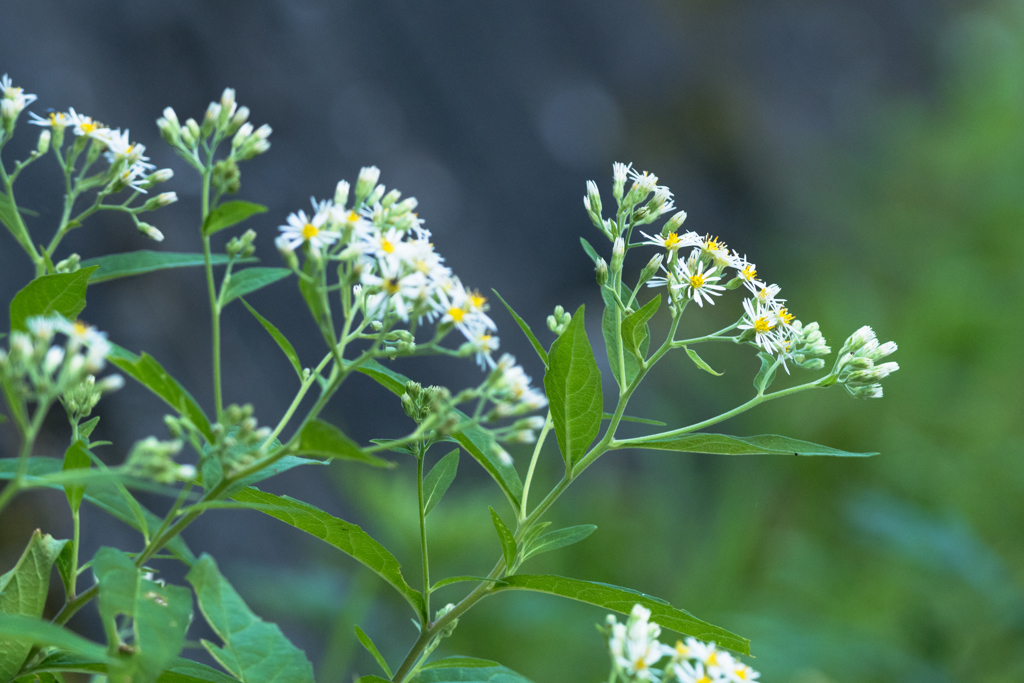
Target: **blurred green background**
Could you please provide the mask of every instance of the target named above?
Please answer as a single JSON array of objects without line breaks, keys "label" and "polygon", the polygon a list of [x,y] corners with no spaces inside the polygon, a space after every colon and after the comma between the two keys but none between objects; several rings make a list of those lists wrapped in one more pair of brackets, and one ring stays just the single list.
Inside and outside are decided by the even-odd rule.
[{"label": "blurred green background", "polygon": [[[778,3],[707,2],[643,4],[641,28],[659,24],[651,44],[682,51],[690,75],[661,81],[656,49],[634,66],[655,71],[649,98],[609,85],[628,132],[599,159],[551,164],[541,153],[507,161],[534,169],[516,188],[568,187],[556,200],[572,223],[557,224],[560,242],[538,236],[551,229],[545,212],[513,239],[495,215],[507,209],[517,216],[545,198],[492,189],[492,214],[463,210],[463,224],[482,218],[491,232],[470,238],[460,263],[457,231],[445,235],[438,248],[480,287],[496,285],[539,331],[551,305],[588,303],[591,342],[600,345],[595,293],[575,237],[589,227],[579,204],[585,179],[594,177],[607,194],[612,155],[658,173],[691,215],[687,228],[717,232],[782,287],[792,309],[803,321],[818,320],[834,349],[862,323],[899,344],[900,371],[886,381],[882,400],[854,401],[839,388],[769,404],[723,425],[720,431],[739,434],[779,433],[850,450],[882,452],[869,460],[716,457],[624,452],[605,457],[571,489],[550,517],[558,527],[593,522],[600,529],[582,544],[528,562],[529,572],[558,573],[638,588],[752,639],[753,663],[765,681],[801,683],[1024,681],[1024,397],[1021,390],[1024,305],[1024,6],[1020,2],[906,3]],[[392,662],[400,661],[415,635],[401,604],[373,577],[314,540],[287,533],[289,550],[265,547],[246,555],[253,514],[227,513],[218,522],[199,524],[189,542],[213,553],[253,606],[311,651],[321,681],[346,680],[347,672],[372,673],[375,665],[355,642],[351,625],[360,622]],[[495,597],[472,612],[440,652],[494,658],[539,682],[602,680],[608,669],[602,640],[593,628],[605,612],[549,597],[514,594]],[[358,521],[401,558],[414,585],[418,558],[411,462],[390,473],[335,466],[317,483],[287,478],[284,490],[301,498],[307,484],[315,489],[314,502]],[[724,411],[749,397],[756,362],[743,351],[714,348],[704,358],[726,375],[717,379],[672,356],[633,403],[630,413],[682,424]],[[435,575],[487,573],[499,550],[485,507],[501,505],[498,494],[464,457],[457,484],[429,519]],[[571,41],[565,51],[592,57],[616,39],[614,13],[631,11],[624,3],[603,3],[576,26],[565,16],[529,15],[551,32],[549,42],[599,26],[609,38]],[[5,558],[25,542],[17,530],[55,522],[24,507],[0,532]],[[494,309],[505,346],[525,360],[529,352],[508,316]],[[694,331],[715,329],[735,311],[723,305],[691,319]],[[450,161],[465,194],[474,197],[472,156]],[[451,30],[481,40],[489,34],[485,11]],[[844,68],[814,61],[815,50],[790,53],[807,44],[830,44]],[[268,155],[267,168],[303,157],[285,142]],[[552,449],[542,464],[541,483],[556,481],[559,458]],[[358,432],[360,419],[344,404],[331,417]],[[483,62],[472,77],[516,85]],[[444,92],[450,81],[423,76],[426,86]],[[276,85],[302,108],[318,104]],[[269,223],[263,238],[265,260],[272,261]],[[494,266],[496,243],[511,254]],[[165,103],[146,101],[148,119]],[[458,599],[457,585],[435,599]],[[513,260],[540,251],[537,263]],[[0,67],[15,74],[10,53]],[[372,137],[363,156],[374,161]],[[202,103],[220,90],[194,95]],[[486,548],[486,560],[466,547]]]}]

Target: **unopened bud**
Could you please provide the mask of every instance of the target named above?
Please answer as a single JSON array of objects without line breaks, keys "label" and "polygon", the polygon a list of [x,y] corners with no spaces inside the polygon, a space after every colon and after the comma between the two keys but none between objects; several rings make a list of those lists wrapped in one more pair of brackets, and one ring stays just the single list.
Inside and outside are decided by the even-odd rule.
[{"label": "unopened bud", "polygon": [[251,123],[243,123],[234,134],[232,141],[232,148],[236,149],[242,146],[246,142],[253,133],[253,127]]},{"label": "unopened bud", "polygon": [[639,279],[639,284],[643,284],[650,280],[658,271],[665,255],[659,253],[652,257],[642,270]]},{"label": "unopened bud", "polygon": [[380,170],[375,166],[363,167],[360,171],[356,184],[355,191],[355,199],[356,205],[363,203],[375,189],[380,175]]},{"label": "unopened bud", "polygon": [[611,264],[611,270],[613,273],[617,273],[621,272],[624,260],[625,252],[625,243],[623,237],[619,237],[614,240]]},{"label": "unopened bud", "polygon": [[222,109],[220,104],[216,102],[211,102],[208,107],[204,115],[204,119],[200,129],[200,134],[197,138],[204,138],[210,135],[216,126]]},{"label": "unopened bud", "polygon": [[162,232],[153,225],[140,221],[137,225],[138,230],[149,238],[159,242],[164,240],[164,236]]},{"label": "unopened bud", "polygon": [[191,135],[194,140],[197,141],[202,137],[201,132],[200,125],[192,118],[186,119],[185,127]]},{"label": "unopened bud", "polygon": [[170,191],[172,192],[165,192],[149,199],[144,205],[142,211],[150,211],[167,206],[178,201],[178,198],[176,192]]},{"label": "unopened bud", "polygon": [[81,257],[77,254],[73,253],[67,258],[59,262],[55,266],[55,271],[58,273],[69,273],[76,272],[80,267]]},{"label": "unopened bud", "polygon": [[628,166],[616,161],[613,165],[613,195],[616,200],[620,202],[623,196],[624,186],[626,181],[629,168]]},{"label": "unopened bud", "polygon": [[662,229],[662,235],[665,236],[672,232],[677,232],[686,219],[687,215],[685,211],[681,210],[673,215],[665,224]]},{"label": "unopened bud", "polygon": [[348,182],[344,180],[342,180],[337,183],[334,199],[334,205],[337,207],[344,207],[348,200],[350,190],[350,186]]},{"label": "unopened bud", "polygon": [[382,198],[381,203],[383,208],[387,208],[396,202],[401,197],[401,192],[396,189],[390,191]]},{"label": "unopened bud", "polygon": [[608,264],[604,259],[599,257],[599,258],[596,264],[596,279],[599,286],[603,286],[607,283],[608,277]]},{"label": "unopened bud", "polygon": [[51,132],[45,129],[41,131],[37,144],[36,153],[41,156],[46,154],[49,150],[51,142]]}]

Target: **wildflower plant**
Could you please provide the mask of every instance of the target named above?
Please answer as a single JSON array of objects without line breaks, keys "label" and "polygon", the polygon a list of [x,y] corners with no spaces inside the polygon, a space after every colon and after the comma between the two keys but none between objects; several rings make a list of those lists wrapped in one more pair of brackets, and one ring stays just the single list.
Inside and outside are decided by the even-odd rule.
[{"label": "wildflower plant", "polygon": [[[284,267],[255,265],[257,233],[245,230],[215,254],[210,237],[268,209],[256,203],[227,199],[241,189],[241,165],[270,149],[270,126],[255,127],[230,88],[197,119],[180,120],[170,107],[156,123],[163,140],[197,172],[201,188],[195,254],[142,251],[83,258],[59,252],[63,237],[100,210],[127,213],[133,227],[159,242],[162,232],[139,217],[177,200],[175,192],[152,193],[173,174],[148,164],[144,144],[73,109],[29,116],[41,129],[35,150],[22,161],[0,160],[0,220],[34,266],[36,276],[10,301],[11,327],[0,351],[0,380],[10,422],[20,438],[20,452],[0,457],[0,515],[18,493],[40,486],[65,490],[75,533],[68,540],[35,532],[16,566],[0,578],[0,681],[62,680],[63,672],[99,673],[115,681],[313,681],[312,665],[276,626],[259,620],[221,574],[211,555],[195,556],[180,535],[198,516],[225,508],[250,508],[314,536],[372,570],[405,600],[418,628],[404,661],[388,663],[363,629],[356,634],[387,676],[366,675],[363,681],[527,680],[497,663],[463,657],[431,659],[474,605],[495,594],[518,590],[545,593],[631,613],[626,624],[607,623],[613,680],[735,681],[757,678],[726,651],[749,654],[748,640],[630,588],[523,571],[530,558],[581,541],[594,531],[592,524],[549,531],[545,517],[562,493],[605,453],[629,448],[722,454],[860,455],[781,436],[728,436],[703,430],[769,400],[841,383],[855,397],[881,397],[880,381],[898,366],[881,360],[896,350],[865,326],[849,338],[828,373],[806,382],[769,392],[780,372],[823,372],[829,349],[816,323],[801,323],[751,262],[715,237],[682,230],[686,216],[654,175],[615,163],[611,191],[616,206],[606,213],[597,182],[587,182],[584,209],[611,247],[608,261],[584,239],[604,304],[601,335],[617,391],[605,397],[598,364],[585,327],[586,310],[557,307],[546,322],[555,339],[548,345],[495,293],[544,364],[543,391],[501,347],[489,296],[463,283],[435,248],[415,200],[385,186],[375,166],[284,218],[273,241]],[[110,280],[188,266],[201,268],[209,298],[214,409],[209,413],[152,355],[129,351],[79,320],[88,289]],[[263,492],[256,484],[287,469],[342,459],[340,466],[394,467],[384,453],[415,459],[422,583],[411,585],[394,555],[364,530],[298,499]],[[724,342],[748,348],[762,360],[750,400],[714,418],[632,437],[618,436],[622,421],[663,428],[665,424],[626,416],[628,403],[657,362],[680,349],[699,369],[714,373],[695,347]],[[487,576],[433,576],[426,519],[455,479],[463,451],[490,475],[509,507],[480,512],[493,523],[501,551]],[[273,339],[296,374],[299,387],[283,415],[257,418],[251,405],[224,404],[221,371],[221,313],[229,305],[244,305]],[[94,454],[97,401],[123,384],[127,375],[167,403],[166,431],[124,448],[123,464],[112,468]],[[353,372],[370,377],[395,396],[396,435],[361,445],[319,416]],[[245,301],[246,294],[291,279],[324,340],[323,357],[306,364],[283,332]],[[15,192],[24,168],[50,155],[64,174],[64,208],[47,242],[30,233]],[[85,500],[140,531],[141,541],[130,549],[103,547],[91,558],[80,557],[79,508]],[[473,360],[481,370],[479,383],[468,387],[424,386],[394,370],[398,359],[428,355]],[[686,307],[733,305],[733,290],[742,295],[732,324],[716,332],[687,338],[679,332]],[[45,416],[60,404],[71,426],[71,442],[63,454],[37,455],[36,444]],[[23,111],[37,100],[3,76],[0,152],[14,135]],[[220,670],[180,656],[194,618],[193,598],[220,642],[201,642]],[[94,602],[107,634],[103,644],[84,639],[64,627],[73,614]],[[554,443],[561,455],[565,475],[545,492],[533,474]],[[57,568],[66,598],[58,612],[42,619],[52,566]],[[170,585],[156,577],[165,560],[186,564],[188,586]],[[160,517],[136,500],[135,490],[163,493],[173,502]],[[468,584],[459,600],[439,606],[432,594],[453,584]],[[665,339],[655,342],[650,321],[659,313],[668,317]],[[674,650],[656,642],[662,627],[684,637]],[[517,462],[511,454],[523,443],[533,455]],[[639,270],[627,260],[642,253]],[[103,374],[109,364],[124,374]]]}]

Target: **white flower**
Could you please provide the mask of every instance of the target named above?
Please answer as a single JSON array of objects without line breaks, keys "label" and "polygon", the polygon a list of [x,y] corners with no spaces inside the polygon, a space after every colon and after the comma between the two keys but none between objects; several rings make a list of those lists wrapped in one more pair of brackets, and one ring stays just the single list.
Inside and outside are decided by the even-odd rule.
[{"label": "white flower", "polygon": [[29,113],[30,119],[28,122],[31,124],[62,130],[71,123],[70,118],[65,112],[55,111],[51,111],[45,118],[39,116],[33,112]]},{"label": "white flower", "polygon": [[317,253],[327,246],[334,243],[339,237],[338,233],[324,228],[325,223],[330,215],[330,211],[316,211],[312,217],[308,217],[302,209],[297,212],[290,214],[287,219],[288,225],[280,226],[279,229],[282,233],[275,242],[279,249],[283,250],[292,251],[304,243],[308,243],[310,250]]},{"label": "white flower", "polygon": [[743,300],[744,315],[738,327],[740,329],[753,331],[755,335],[755,343],[769,353],[775,353],[779,348],[779,339],[776,329],[777,322],[775,313],[770,309],[766,309],[753,299],[749,298]]},{"label": "white flower", "polygon": [[725,290],[725,286],[714,284],[722,278],[713,274],[717,268],[711,263],[705,271],[701,270],[701,262],[695,258],[687,261],[680,261],[677,266],[677,275],[680,282],[672,287],[678,289],[682,288],[687,296],[695,301],[699,307],[703,305],[702,298],[713,305],[712,295],[719,296]]},{"label": "white flower", "polygon": [[77,136],[87,136],[95,138],[105,142],[105,132],[107,127],[88,116],[78,114],[72,106],[68,112],[69,124],[74,126],[74,134]]},{"label": "white flower", "polygon": [[150,159],[144,156],[145,146],[137,143],[130,143],[128,130],[123,131],[107,129],[98,134],[108,146],[108,150],[104,155],[111,165],[123,161],[131,167],[138,167],[141,172],[147,169],[154,169],[156,165],[145,163]]},{"label": "white flower", "polygon": [[772,307],[776,307],[786,300],[784,299],[778,299],[777,296],[780,290],[779,285],[773,284],[766,284],[756,281],[744,282],[744,284],[752,293],[759,304],[767,308]]},{"label": "white flower", "polygon": [[490,334],[486,329],[480,329],[475,332],[474,336],[470,337],[468,343],[475,354],[477,364],[483,369],[495,367],[495,362],[491,356],[491,353],[499,348],[499,338]]},{"label": "white flower", "polygon": [[698,662],[692,663],[687,661],[674,665],[674,672],[676,677],[680,683],[715,683],[715,681],[721,679],[711,677],[706,670],[702,662]]},{"label": "white flower", "polygon": [[667,654],[665,648],[658,640],[660,633],[660,626],[649,621],[650,611],[638,604],[633,609],[625,624],[613,623],[609,646],[617,666],[629,676],[651,681],[660,680],[660,672],[652,667]]},{"label": "white flower", "polygon": [[441,324],[453,324],[471,341],[481,330],[497,330],[495,323],[484,313],[487,309],[486,300],[479,292],[466,290],[458,278],[454,277],[445,282],[443,287],[439,287],[437,291],[437,310],[442,315]]},{"label": "white flower", "polygon": [[420,294],[426,283],[423,274],[415,271],[403,275],[396,264],[384,260],[379,262],[380,275],[366,271],[361,278],[363,286],[373,289],[372,293],[368,292],[366,298],[367,316],[383,318],[389,306],[403,321],[408,321],[410,304],[420,299]]},{"label": "white flower", "polygon": [[13,85],[12,81],[6,73],[0,79],[0,99],[3,99],[7,103],[4,108],[9,111],[11,118],[16,118],[27,105],[32,103],[37,99],[37,95],[25,93],[23,88]]},{"label": "white flower", "polygon": [[748,261],[745,255],[741,257],[735,250],[733,253],[733,266],[737,271],[737,277],[741,279],[744,283],[758,287],[763,287],[765,284],[756,278],[756,265]]},{"label": "white flower", "polygon": [[700,239],[698,235],[690,230],[681,236],[674,232],[670,232],[666,235],[658,234],[652,236],[640,230],[640,234],[647,238],[644,243],[663,248],[670,252],[685,248],[694,247],[700,245]]},{"label": "white flower", "polygon": [[723,268],[727,266],[735,267],[735,259],[730,253],[726,244],[717,237],[712,236],[709,234],[700,240],[698,247],[705,254],[711,257],[712,263],[719,268]]},{"label": "white flower", "polygon": [[734,683],[745,683],[749,681],[755,681],[759,679],[760,673],[749,666],[740,662],[734,661],[731,669],[723,669],[723,673],[726,679]]}]

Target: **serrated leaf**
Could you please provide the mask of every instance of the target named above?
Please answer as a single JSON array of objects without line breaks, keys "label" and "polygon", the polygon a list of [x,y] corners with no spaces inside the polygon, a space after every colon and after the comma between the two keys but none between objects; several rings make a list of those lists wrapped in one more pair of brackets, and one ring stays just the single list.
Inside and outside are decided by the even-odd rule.
[{"label": "serrated leaf", "polygon": [[393,675],[386,661],[370,637],[357,625],[355,625],[355,632],[358,640],[377,662],[390,679]]},{"label": "serrated leaf", "polygon": [[313,419],[305,424],[300,433],[299,443],[296,453],[302,455],[340,459],[353,460],[377,467],[389,468],[394,467],[394,463],[365,452],[355,442],[350,439],[337,427],[318,419]]},{"label": "serrated leaf", "polygon": [[715,376],[720,376],[725,373],[717,372],[712,368],[693,350],[684,346],[684,348],[687,354],[697,367]]},{"label": "serrated leaf", "polygon": [[400,563],[389,551],[358,526],[331,515],[313,506],[286,496],[277,496],[251,487],[235,494],[233,498],[241,502],[260,503],[279,507],[281,509],[264,513],[324,541],[352,557],[372,570],[391,585],[421,614],[423,610],[422,596],[407,583],[402,574]]},{"label": "serrated leaf", "polygon": [[232,272],[223,295],[221,305],[225,306],[235,299],[249,294],[276,282],[292,274],[291,270],[287,268],[269,267],[251,267],[240,271]]},{"label": "serrated leaf", "polygon": [[[205,266],[204,254],[200,253],[159,252],[148,250],[111,254],[82,261],[81,267],[86,268],[94,266],[98,267],[89,280],[89,284],[96,284],[125,277],[135,276],[164,269]],[[229,261],[228,256],[214,253],[211,257],[211,265],[224,265]],[[254,262],[258,259],[238,259],[236,263]]]},{"label": "serrated leaf", "polygon": [[601,424],[602,408],[601,378],[585,328],[584,319],[584,306],[581,305],[564,331],[553,344],[549,356],[549,365],[544,377],[544,384],[557,440],[567,466],[571,467],[582,458],[598,433]]},{"label": "serrated leaf", "polygon": [[465,657],[451,657],[426,665],[413,677],[409,679],[410,683],[532,683],[529,679],[506,667],[491,661]]},{"label": "serrated leaf", "polygon": [[185,577],[193,587],[201,610],[206,620],[223,643],[221,648],[203,639],[202,644],[212,656],[234,676],[245,683],[314,683],[313,668],[306,656],[285,637],[277,625],[265,622],[252,612],[233,588],[221,574],[213,558],[205,553]]},{"label": "serrated leaf", "polygon": [[424,500],[424,515],[428,515],[444,495],[456,477],[459,459],[459,450],[455,449],[440,459],[425,477],[423,482]]},{"label": "serrated leaf", "polygon": [[219,231],[233,226],[256,214],[267,212],[268,207],[250,202],[236,200],[223,203],[210,212],[203,224],[202,231],[206,237]]},{"label": "serrated leaf", "polygon": [[110,362],[145,386],[183,416],[188,418],[210,443],[214,441],[212,430],[209,420],[198,403],[185,388],[164,369],[153,357],[146,353],[139,356],[115,344],[111,344],[111,350],[108,356]]},{"label": "serrated leaf", "polygon": [[637,591],[608,584],[550,575],[532,575],[518,574],[504,578],[508,585],[495,587],[495,591],[524,590],[547,593],[595,605],[629,615],[634,605],[640,604],[651,611],[651,620],[668,629],[706,641],[714,641],[717,645],[734,650],[742,654],[749,655],[749,640],[701,620],[686,611],[673,607],[666,601]]},{"label": "serrated leaf", "polygon": [[108,636],[108,647],[112,653],[120,651],[121,642],[117,626],[117,617],[122,615],[131,619],[133,638],[131,642],[132,651],[130,655],[117,657],[117,665],[110,670],[109,680],[127,683],[141,683],[154,682],[168,665],[177,658],[184,645],[186,632],[192,620],[192,594],[186,587],[161,584],[146,578],[132,560],[120,550],[104,547],[99,549],[94,557],[92,567],[100,588],[98,598],[99,612]]},{"label": "serrated leaf", "polygon": [[[87,452],[87,447],[85,443],[79,440],[72,444],[66,451],[62,471],[91,468],[91,460]],[[78,512],[85,489],[85,484],[65,484],[64,487],[69,504],[72,510]]]},{"label": "serrated leaf", "polygon": [[275,341],[291,363],[301,381],[303,374],[303,369],[298,355],[290,341],[280,332],[278,328],[271,323],[259,313],[243,299],[241,299],[242,303],[248,310],[260,323]]},{"label": "serrated leaf", "polygon": [[777,369],[775,358],[764,352],[759,352],[758,357],[761,361],[761,367],[754,380],[753,384],[759,395],[763,393],[771,384],[775,377]]},{"label": "serrated leaf", "polygon": [[649,338],[648,322],[659,309],[661,301],[661,295],[659,294],[635,312],[628,315],[622,320],[621,327],[622,340],[625,350],[633,354],[641,354],[641,345],[645,339]]},{"label": "serrated leaf", "polygon": [[717,434],[697,433],[656,441],[626,440],[623,448],[643,448],[707,454],[740,455],[775,454],[805,456],[865,457],[876,455],[878,453],[854,453],[778,435],[764,435],[741,437]]},{"label": "serrated leaf", "polygon": [[523,560],[542,553],[551,551],[577,543],[585,539],[598,528],[594,525],[587,524],[575,526],[557,530],[540,536],[528,546],[524,546]]},{"label": "serrated leaf", "polygon": [[504,523],[498,514],[494,511],[493,507],[489,507],[491,517],[499,539],[507,568],[512,568],[516,559],[517,551],[517,545],[513,534]]},{"label": "serrated leaf", "polygon": [[[57,647],[93,660],[107,661],[107,655],[104,647],[79,636],[69,630],[46,621],[18,614],[0,614],[0,642],[15,642],[24,645],[26,655],[32,645]],[[3,649],[4,657],[10,651]],[[23,664],[19,659],[17,666]],[[7,671],[3,669],[0,673]]]},{"label": "serrated leaf", "polygon": [[548,359],[548,354],[535,335],[530,327],[501,296],[495,289],[491,289],[506,308],[517,324],[527,337],[534,349],[546,366]]},{"label": "serrated leaf", "polygon": [[75,320],[86,305],[86,292],[88,280],[97,267],[87,267],[72,273],[64,273],[41,276],[32,281],[18,292],[10,302],[10,330],[26,330],[25,322],[28,317],[57,313],[70,320]]},{"label": "serrated leaf", "polygon": [[[18,561],[11,570],[0,576],[0,615],[19,615],[35,619],[41,618],[49,587],[51,568],[67,541],[58,541],[36,530],[32,535],[26,548]],[[33,643],[0,636],[0,680],[8,680],[19,670]]]}]

